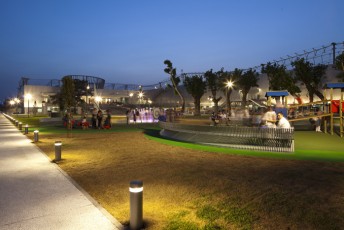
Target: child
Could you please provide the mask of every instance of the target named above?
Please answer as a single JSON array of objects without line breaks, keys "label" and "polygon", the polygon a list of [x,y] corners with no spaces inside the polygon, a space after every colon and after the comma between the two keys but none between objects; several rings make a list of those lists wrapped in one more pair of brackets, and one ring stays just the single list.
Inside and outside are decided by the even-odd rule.
[{"label": "child", "polygon": [[82,124],[82,129],[88,129],[89,125],[89,122],[88,124],[86,116],[84,116],[82,122],[81,126]]}]

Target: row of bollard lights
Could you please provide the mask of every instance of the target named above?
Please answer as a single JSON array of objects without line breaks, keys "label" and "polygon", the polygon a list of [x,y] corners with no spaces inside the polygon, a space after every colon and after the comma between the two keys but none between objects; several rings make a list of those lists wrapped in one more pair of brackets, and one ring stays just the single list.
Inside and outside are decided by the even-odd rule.
[{"label": "row of bollard lights", "polygon": [[[142,228],[143,226],[143,182],[139,180],[135,180],[130,182],[129,193],[130,191],[130,229],[133,230],[138,230]],[[54,145],[55,147],[55,159],[53,162],[57,163],[55,162],[61,161],[61,156],[62,142],[60,141],[55,141]],[[6,114],[3,114],[17,126],[19,130],[22,130],[22,123],[17,120]],[[39,140],[39,132],[40,131],[37,130],[33,131],[34,135],[34,142],[38,142]],[[24,134],[28,134],[28,129],[29,127],[27,123],[24,128]]]}]

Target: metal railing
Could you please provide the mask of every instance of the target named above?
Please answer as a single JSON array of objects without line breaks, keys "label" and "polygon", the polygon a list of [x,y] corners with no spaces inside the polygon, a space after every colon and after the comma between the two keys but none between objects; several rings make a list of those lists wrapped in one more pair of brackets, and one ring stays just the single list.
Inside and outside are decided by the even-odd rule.
[{"label": "metal railing", "polygon": [[278,152],[294,152],[294,128],[264,128],[256,127],[234,126],[213,126],[191,125],[167,122],[159,122],[160,127],[163,128],[160,135],[170,138],[178,140],[196,143],[212,145],[232,147],[233,148],[255,150]]}]

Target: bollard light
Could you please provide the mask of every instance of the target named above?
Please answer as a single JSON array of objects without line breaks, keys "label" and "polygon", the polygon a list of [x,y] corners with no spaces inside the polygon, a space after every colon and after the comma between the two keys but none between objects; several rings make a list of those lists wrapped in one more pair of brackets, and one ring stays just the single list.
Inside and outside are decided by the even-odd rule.
[{"label": "bollard light", "polygon": [[19,130],[22,130],[22,122],[19,122]]},{"label": "bollard light", "polygon": [[18,126],[18,120],[15,120],[15,126],[19,127]]},{"label": "bollard light", "polygon": [[40,131],[36,130],[34,132],[34,142],[38,142],[39,140],[39,132]]},{"label": "bollard light", "polygon": [[24,131],[25,129],[24,134],[28,134],[28,123],[27,125],[26,123],[25,127]]},{"label": "bollard light", "polygon": [[55,141],[55,162],[58,161],[62,160],[61,159],[61,150],[62,142],[60,141]]},{"label": "bollard light", "polygon": [[130,229],[133,230],[137,230],[142,228],[143,223],[142,218],[143,220],[143,182],[141,181],[136,180],[130,182],[130,188],[129,186],[130,196]]}]

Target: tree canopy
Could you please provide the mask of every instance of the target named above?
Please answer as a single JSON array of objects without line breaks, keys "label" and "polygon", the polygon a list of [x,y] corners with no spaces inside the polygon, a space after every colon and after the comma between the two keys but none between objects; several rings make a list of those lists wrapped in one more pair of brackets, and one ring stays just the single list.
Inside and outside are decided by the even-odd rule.
[{"label": "tree canopy", "polygon": [[194,115],[196,116],[200,115],[200,103],[201,97],[205,94],[206,90],[206,82],[204,81],[202,76],[195,75],[191,77],[187,77],[187,75],[184,79],[184,85],[187,91],[193,98],[194,99],[195,111]]},{"label": "tree canopy", "polygon": [[280,65],[276,63],[273,64],[269,62],[267,64],[263,64],[261,69],[261,73],[263,73],[267,74],[269,82],[269,90],[287,90],[290,94],[294,96],[301,92],[300,88],[296,85],[297,81],[290,72],[288,72],[285,65]]},{"label": "tree canopy", "polygon": [[241,90],[242,94],[242,106],[245,107],[247,102],[247,95],[252,87],[258,87],[259,74],[256,71],[256,70],[249,69],[241,75],[237,81],[238,87]]},{"label": "tree canopy", "polygon": [[221,70],[217,72],[213,72],[213,70],[211,69],[205,72],[204,76],[206,80],[207,86],[207,87],[211,92],[212,96],[212,100],[214,103],[214,112],[217,113],[218,111],[218,105],[219,101],[223,98],[221,96],[217,98],[217,91],[221,90],[223,86],[222,85],[221,77],[223,73],[223,67]]},{"label": "tree canopy", "polygon": [[306,62],[304,58],[301,58],[291,63],[294,68],[295,79],[305,86],[308,92],[310,102],[314,102],[314,95],[316,95],[322,100],[324,99],[324,95],[320,92],[323,86],[322,83],[326,75],[325,76],[327,66],[320,64],[319,64],[315,66],[311,63],[307,61]]}]

